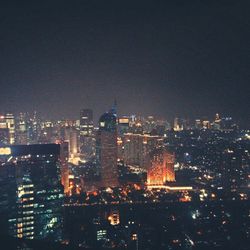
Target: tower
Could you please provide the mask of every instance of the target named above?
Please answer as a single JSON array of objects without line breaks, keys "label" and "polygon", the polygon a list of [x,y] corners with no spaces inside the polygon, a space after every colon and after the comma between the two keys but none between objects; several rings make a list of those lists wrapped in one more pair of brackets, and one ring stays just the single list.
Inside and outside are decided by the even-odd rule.
[{"label": "tower", "polygon": [[174,165],[175,155],[163,148],[159,148],[154,150],[149,154],[149,164],[147,174],[147,181],[148,185],[164,185],[166,182],[170,182],[175,181]]},{"label": "tower", "polygon": [[90,109],[82,109],[80,113],[80,150],[81,154],[84,159],[85,160],[89,160],[95,153],[94,135],[93,116],[93,111]]},{"label": "tower", "polygon": [[61,176],[60,172],[61,168],[60,159],[60,145],[51,144],[37,145],[18,145],[0,148],[0,162],[3,166],[0,170],[0,199],[2,202],[0,208],[0,224],[5,221],[5,225],[9,234],[14,237],[29,239],[38,239],[61,240],[62,234],[62,218],[63,212],[62,208],[63,202],[63,187],[61,184]]},{"label": "tower", "polygon": [[99,173],[101,177],[103,187],[114,187],[118,186],[118,182],[117,159],[117,126],[116,115],[112,112],[107,112],[102,115],[99,120],[99,129],[96,140],[96,146],[97,168]]},{"label": "tower", "polygon": [[7,113],[6,116],[6,123],[9,130],[9,142],[10,144],[14,144],[15,142],[15,119],[13,114],[9,113]]}]

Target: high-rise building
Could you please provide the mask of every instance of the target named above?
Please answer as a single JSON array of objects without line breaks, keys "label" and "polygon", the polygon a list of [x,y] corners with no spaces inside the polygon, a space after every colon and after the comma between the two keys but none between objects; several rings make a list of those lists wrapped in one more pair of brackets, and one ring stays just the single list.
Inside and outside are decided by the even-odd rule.
[{"label": "high-rise building", "polygon": [[141,167],[145,169],[147,161],[147,155],[153,150],[158,147],[162,145],[163,141],[163,138],[159,136],[152,136],[148,134],[138,134],[126,133],[128,134],[124,134],[124,155],[123,159],[125,164],[130,165],[136,165]]},{"label": "high-rise building", "polygon": [[0,146],[3,145],[8,145],[9,143],[9,129],[7,127],[6,120],[4,115],[1,115],[0,118]]},{"label": "high-rise building", "polygon": [[87,161],[91,159],[95,154],[95,139],[94,134],[93,115],[93,111],[90,109],[82,109],[80,113],[80,151],[83,159]]},{"label": "high-rise building", "polygon": [[64,128],[64,137],[63,139],[68,142],[69,152],[69,156],[73,158],[74,157],[79,153],[78,146],[78,140],[79,136],[78,131],[76,128],[71,126],[68,126]]},{"label": "high-rise building", "polygon": [[27,144],[29,143],[28,134],[28,129],[27,114],[25,113],[20,113],[17,118],[16,129],[16,144],[23,144],[21,145]]},{"label": "high-rise building", "polygon": [[222,155],[221,170],[221,176],[222,184],[226,197],[232,199],[236,199],[239,194],[240,193],[244,193],[248,188],[249,182],[247,176],[249,175],[249,171],[248,171],[246,166],[249,166],[249,155],[248,150],[240,149],[235,149],[231,148],[233,149],[228,149],[224,151]]},{"label": "high-rise building", "polygon": [[179,118],[175,118],[174,121],[174,128],[173,126],[174,131],[182,131],[184,128],[184,120]]},{"label": "high-rise building", "polygon": [[147,133],[151,133],[151,132],[156,126],[156,122],[154,117],[152,116],[148,116],[146,120],[145,119],[144,124],[143,128],[144,126],[144,131]]},{"label": "high-rise building", "polygon": [[97,134],[96,141],[96,150],[97,164],[97,168],[101,177],[102,183],[101,181],[103,187],[114,187],[118,186],[118,181],[117,158],[117,126],[116,115],[111,112],[107,112],[100,117],[99,122],[99,130]]},{"label": "high-rise building", "polygon": [[8,114],[2,115],[0,117],[0,143],[3,144],[14,144],[15,142],[15,122],[14,115],[10,113],[6,113]]},{"label": "high-rise building", "polygon": [[69,167],[68,163],[69,155],[69,143],[64,141],[60,142],[60,154],[61,172],[61,184],[63,185],[64,189],[64,193],[67,194],[68,194],[69,190]]},{"label": "high-rise building", "polygon": [[16,139],[15,144],[22,144],[20,145],[29,144],[35,144],[39,143],[39,138],[41,134],[41,127],[40,120],[39,120],[37,112],[33,112],[35,113],[19,113],[16,118],[16,126],[15,124],[16,130]]},{"label": "high-rise building", "polygon": [[20,238],[37,239],[60,240],[62,235],[62,218],[63,192],[63,186],[61,185],[60,162],[60,145],[52,144],[44,145],[19,145],[0,148],[0,160],[1,164],[0,173],[0,199],[1,203],[0,210],[0,223],[7,227],[6,231],[12,236]]},{"label": "high-rise building", "polygon": [[118,134],[119,136],[123,136],[124,134],[129,132],[129,125],[130,121],[129,117],[120,117],[118,120]]},{"label": "high-rise building", "polygon": [[167,182],[171,182],[175,181],[175,176],[174,167],[175,155],[163,148],[159,148],[154,150],[149,154],[149,164],[147,174],[147,184],[150,185],[163,185]]},{"label": "high-rise building", "polygon": [[6,121],[7,127],[9,130],[9,142],[10,144],[14,144],[15,142],[15,119],[13,114],[9,113],[7,113],[5,117]]}]

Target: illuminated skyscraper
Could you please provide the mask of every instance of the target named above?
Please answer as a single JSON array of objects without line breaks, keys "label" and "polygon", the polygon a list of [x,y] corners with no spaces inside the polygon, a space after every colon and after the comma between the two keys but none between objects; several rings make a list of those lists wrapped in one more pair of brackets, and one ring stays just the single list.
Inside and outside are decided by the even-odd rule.
[{"label": "illuminated skyscraper", "polygon": [[107,112],[100,117],[99,122],[99,129],[96,140],[96,149],[97,165],[102,182],[102,187],[114,187],[118,186],[118,182],[117,159],[117,126],[116,115],[111,112]]},{"label": "illuminated skyscraper", "polygon": [[61,185],[60,162],[60,145],[52,144],[44,145],[19,145],[0,148],[0,160],[1,164],[0,173],[0,188],[1,186],[0,199],[1,203],[0,210],[0,222],[7,226],[7,230],[10,235],[20,238],[37,239],[60,240],[62,235],[62,215],[63,193],[63,186]]},{"label": "illuminated skyscraper", "polygon": [[171,182],[175,181],[175,177],[174,166],[175,157],[174,155],[163,148],[158,148],[160,149],[156,149],[149,154],[149,163],[147,175],[147,184],[150,185],[163,185],[167,182]]},{"label": "illuminated skyscraper", "polygon": [[94,134],[93,115],[93,111],[90,109],[82,109],[80,113],[80,151],[82,156],[84,160],[88,160],[92,158],[94,156],[95,152],[95,141]]},{"label": "illuminated skyscraper", "polygon": [[9,129],[7,127],[6,120],[4,115],[0,115],[0,146],[3,145],[8,145],[9,143]]},{"label": "illuminated skyscraper", "polygon": [[78,140],[79,136],[78,131],[77,129],[71,126],[68,126],[64,128],[64,140],[68,142],[69,152],[69,156],[72,157],[76,156],[78,153],[79,152],[78,147]]},{"label": "illuminated skyscraper", "polygon": [[9,130],[9,142],[10,144],[14,144],[15,142],[15,119],[13,114],[9,113],[7,113],[5,117],[6,121],[7,127]]}]

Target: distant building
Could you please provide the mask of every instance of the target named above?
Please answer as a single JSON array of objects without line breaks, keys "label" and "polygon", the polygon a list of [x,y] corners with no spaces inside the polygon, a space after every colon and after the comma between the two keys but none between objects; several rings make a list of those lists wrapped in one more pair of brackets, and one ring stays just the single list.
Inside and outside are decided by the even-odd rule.
[{"label": "distant building", "polygon": [[29,143],[28,132],[28,127],[27,114],[23,113],[21,113],[17,116],[16,123],[16,144],[19,144],[24,145]]},{"label": "distant building", "polygon": [[118,120],[118,135],[121,136],[126,133],[129,132],[129,127],[130,127],[129,125],[130,121],[129,117],[120,117]]},{"label": "distant building", "polygon": [[174,121],[174,128],[173,126],[174,131],[182,131],[184,128],[183,120],[179,118],[175,118]]},{"label": "distant building", "polygon": [[117,158],[117,126],[116,115],[111,112],[107,112],[100,117],[99,122],[99,130],[97,134],[96,141],[96,148],[97,168],[99,173],[101,177],[103,187],[118,187],[118,181]]},{"label": "distant building", "polygon": [[69,156],[73,158],[74,157],[79,153],[78,138],[79,135],[78,131],[75,127],[71,126],[66,126],[68,127],[64,127],[64,135],[63,137],[64,141],[68,142],[68,148]]},{"label": "distant building", "polygon": [[240,194],[238,193],[244,193],[244,191],[248,190],[249,186],[248,175],[249,173],[246,167],[247,165],[248,167],[249,156],[248,152],[247,152],[243,149],[228,149],[223,152],[222,157],[221,171],[222,185],[224,190],[227,197],[227,198],[234,199]]},{"label": "distant building", "polygon": [[4,115],[0,115],[0,146],[3,145],[8,145],[9,143],[9,128],[8,130],[6,120]]},{"label": "distant building", "polygon": [[162,145],[163,141],[162,137],[158,136],[153,136],[146,134],[138,134],[126,133],[128,134],[124,134],[124,163],[128,165],[136,165],[141,167],[144,168],[146,167],[146,159],[149,153],[156,148]]},{"label": "distant building", "polygon": [[175,158],[174,154],[170,152],[163,148],[159,148],[152,151],[149,155],[149,163],[147,173],[147,184],[150,185],[163,185],[167,182],[171,182],[175,181],[175,177],[174,166]]},{"label": "distant building", "polygon": [[111,225],[116,226],[114,225],[119,225],[120,223],[120,217],[119,210],[117,209],[112,209],[112,212],[111,210],[109,217],[108,215],[108,220]]},{"label": "distant building", "polygon": [[10,144],[14,144],[15,142],[15,119],[13,114],[9,113],[8,112],[5,116],[7,127],[9,130],[9,142]]},{"label": "distant building", "polygon": [[10,145],[15,143],[15,120],[14,115],[10,113],[6,113],[5,115],[0,115],[0,144]]},{"label": "distant building", "polygon": [[69,143],[67,142],[61,142],[60,145],[60,155],[61,173],[61,184],[63,185],[64,189],[64,193],[67,194],[68,194],[69,190],[69,168],[68,164],[69,156]]},{"label": "distant building", "polygon": [[80,152],[84,160],[90,160],[95,154],[95,138],[94,134],[93,115],[93,111],[90,109],[82,109],[80,112]]},{"label": "distant building", "polygon": [[52,144],[44,145],[19,145],[0,148],[0,160],[1,164],[0,173],[0,221],[1,227],[6,226],[6,231],[9,235],[20,238],[35,239],[61,240],[62,234],[62,218],[63,192],[63,186],[61,185],[60,162],[60,145]]}]

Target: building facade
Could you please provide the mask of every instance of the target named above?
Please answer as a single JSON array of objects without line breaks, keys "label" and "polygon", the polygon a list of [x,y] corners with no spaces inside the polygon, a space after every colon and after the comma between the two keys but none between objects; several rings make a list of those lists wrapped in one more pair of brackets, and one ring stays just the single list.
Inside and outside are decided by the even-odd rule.
[{"label": "building facade", "polygon": [[0,201],[1,205],[0,212],[1,219],[3,222],[9,235],[20,238],[33,239],[37,239],[60,240],[62,236],[62,221],[63,187],[61,184],[60,149],[60,145],[52,144],[44,145],[19,145],[1,148],[0,153],[0,160],[1,164],[0,175]]},{"label": "building facade", "polygon": [[87,161],[91,159],[95,154],[95,138],[94,134],[93,115],[93,111],[90,109],[82,109],[80,112],[80,150],[82,158]]},{"label": "building facade", "polygon": [[162,145],[163,141],[162,137],[158,136],[152,136],[148,134],[138,134],[126,133],[128,134],[124,134],[124,157],[123,159],[125,164],[130,165],[136,165],[145,168],[147,163],[147,157],[150,152],[156,148]]},{"label": "building facade", "polygon": [[170,152],[163,148],[159,148],[154,150],[149,154],[149,164],[147,172],[147,185],[163,185],[167,183],[165,182],[171,182],[175,181],[175,177],[174,166],[175,158],[174,154]]},{"label": "building facade", "polygon": [[107,112],[100,117],[99,122],[99,130],[97,134],[96,141],[96,148],[97,168],[101,178],[101,185],[104,187],[118,187],[118,181],[117,158],[117,126],[116,115],[110,112]]}]

